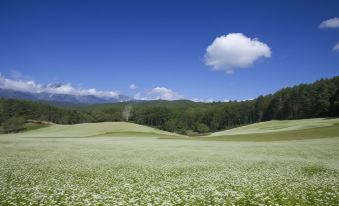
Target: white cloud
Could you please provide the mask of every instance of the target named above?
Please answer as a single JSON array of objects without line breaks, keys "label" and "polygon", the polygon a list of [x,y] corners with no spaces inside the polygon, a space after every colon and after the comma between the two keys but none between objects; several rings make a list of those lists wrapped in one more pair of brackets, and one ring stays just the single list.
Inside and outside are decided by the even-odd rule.
[{"label": "white cloud", "polygon": [[134,84],[130,84],[129,87],[129,89],[133,90],[137,88],[138,87]]},{"label": "white cloud", "polygon": [[247,101],[252,100],[255,98],[243,99],[232,99],[234,100],[230,99],[215,99],[209,98],[211,99],[204,99],[194,98],[189,100],[192,100],[190,101],[198,102],[207,103],[220,102],[224,102],[239,101],[237,102],[242,101]]},{"label": "white cloud", "polygon": [[208,103],[217,102],[213,99],[204,99],[198,98],[194,98],[189,100],[196,102]]},{"label": "white cloud", "polygon": [[322,22],[321,23],[318,27],[321,28],[339,28],[339,18],[337,17],[333,17],[335,18],[328,19]]},{"label": "white cloud", "polygon": [[256,38],[252,39],[248,37],[241,33],[230,33],[230,34],[218,37],[214,40],[212,44],[208,46],[206,50],[205,57],[205,62],[207,66],[212,66],[214,70],[222,70],[228,73],[233,73],[234,70],[238,68],[245,68],[250,66],[257,60],[262,57],[268,58],[271,57],[271,50],[267,44],[261,42]]},{"label": "white cloud", "polygon": [[333,51],[339,51],[339,42],[333,47]]},{"label": "white cloud", "polygon": [[94,88],[87,89],[74,87],[70,84],[53,84],[51,83],[46,85],[44,84],[40,84],[36,83],[33,81],[28,81],[17,79],[11,79],[7,78],[0,74],[0,88],[4,89],[8,89],[18,91],[36,93],[43,93],[43,92],[55,94],[63,94],[78,95],[82,96],[87,95],[91,95],[101,97],[116,97],[120,94],[116,91],[98,91]]},{"label": "white cloud", "polygon": [[182,99],[184,98],[177,93],[165,87],[156,87],[143,93],[140,92],[136,94],[134,98],[136,99],[143,100],[160,100],[158,99],[165,100],[175,100]]}]

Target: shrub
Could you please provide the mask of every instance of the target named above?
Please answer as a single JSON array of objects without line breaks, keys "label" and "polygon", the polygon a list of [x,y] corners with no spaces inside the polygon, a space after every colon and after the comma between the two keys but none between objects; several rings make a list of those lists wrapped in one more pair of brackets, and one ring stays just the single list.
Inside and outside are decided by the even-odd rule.
[{"label": "shrub", "polygon": [[209,132],[209,130],[208,126],[202,123],[198,123],[196,127],[196,131],[200,133],[205,133]]},{"label": "shrub", "polygon": [[13,117],[3,122],[2,126],[5,133],[18,132],[24,129],[24,125],[25,121],[22,117]]}]

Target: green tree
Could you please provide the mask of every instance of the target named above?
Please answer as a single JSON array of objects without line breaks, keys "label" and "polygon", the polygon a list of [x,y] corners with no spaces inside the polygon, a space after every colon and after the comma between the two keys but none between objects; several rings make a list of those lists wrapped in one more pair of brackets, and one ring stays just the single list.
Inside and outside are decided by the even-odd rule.
[{"label": "green tree", "polygon": [[22,117],[13,117],[3,122],[2,127],[3,127],[3,131],[6,133],[14,132],[18,132],[24,129],[24,125],[25,121]]},{"label": "green tree", "polygon": [[196,131],[200,133],[206,133],[210,131],[209,127],[206,125],[202,123],[198,123],[196,127]]}]

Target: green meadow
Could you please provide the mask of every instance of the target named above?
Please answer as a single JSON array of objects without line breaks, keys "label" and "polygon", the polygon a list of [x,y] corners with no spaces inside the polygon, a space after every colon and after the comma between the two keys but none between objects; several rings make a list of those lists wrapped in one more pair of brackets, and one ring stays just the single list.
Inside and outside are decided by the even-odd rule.
[{"label": "green meadow", "polygon": [[302,120],[270,121],[246,126],[198,137],[183,136],[131,123],[94,123],[70,125],[53,125],[21,133],[0,135],[0,205],[338,205],[339,199],[339,119],[309,119]]}]

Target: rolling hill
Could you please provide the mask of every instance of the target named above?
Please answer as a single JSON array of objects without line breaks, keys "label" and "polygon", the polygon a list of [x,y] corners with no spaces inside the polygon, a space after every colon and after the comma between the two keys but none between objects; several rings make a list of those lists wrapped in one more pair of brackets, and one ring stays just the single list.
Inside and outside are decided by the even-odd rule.
[{"label": "rolling hill", "polygon": [[17,134],[18,136],[23,137],[81,137],[104,136],[179,136],[181,135],[160,130],[145,126],[132,123],[120,122],[103,122],[101,123],[86,123],[71,125],[63,125],[55,124],[48,127],[43,128],[29,131]]},{"label": "rolling hill", "polygon": [[202,137],[196,137],[193,139],[204,140],[209,140],[232,141],[268,141],[291,140],[314,139],[322,138],[335,137],[339,137],[339,118],[328,119],[320,118],[313,119],[291,120],[275,120],[253,124],[232,129],[213,133],[208,136]]},{"label": "rolling hill", "polygon": [[298,130],[317,128],[331,126],[337,123],[339,123],[339,119],[337,118],[330,119],[320,118],[315,118],[313,119],[290,120],[274,120],[252,124],[228,130],[221,131],[213,133],[209,136],[214,136],[237,135],[244,134],[263,133],[267,133],[278,132]]},{"label": "rolling hill", "polygon": [[276,120],[252,124],[228,130],[213,133],[207,136],[193,136],[189,137],[137,124],[133,123],[121,122],[86,123],[71,125],[66,125],[54,124],[50,126],[38,129],[15,134],[17,137],[67,137],[108,137],[112,136],[121,137],[138,137],[142,136],[147,137],[158,137],[164,139],[180,139],[216,141],[271,141],[292,140],[315,139],[333,137],[339,137],[339,118],[329,119],[318,118],[314,119],[290,120]]}]

